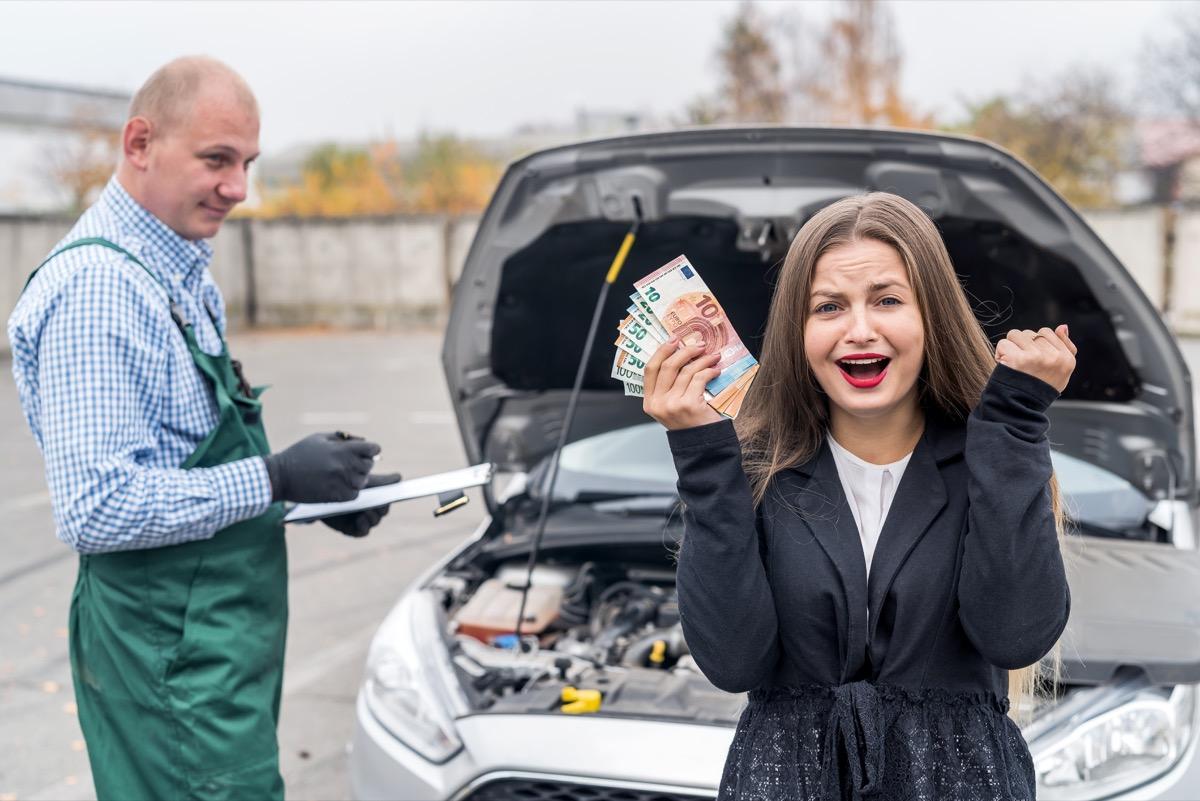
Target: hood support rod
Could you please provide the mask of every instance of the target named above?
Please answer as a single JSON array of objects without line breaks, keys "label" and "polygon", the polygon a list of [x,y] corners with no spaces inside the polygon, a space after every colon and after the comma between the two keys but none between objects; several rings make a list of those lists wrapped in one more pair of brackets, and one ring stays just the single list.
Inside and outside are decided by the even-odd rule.
[{"label": "hood support rod", "polygon": [[617,279],[636,238],[643,216],[641,199],[635,194],[632,198],[634,220],[610,266],[597,299],[583,351],[577,370],[557,444],[552,456],[542,494],[538,523],[530,552],[518,615],[514,631],[517,649],[522,649],[521,634],[528,596],[547,521],[549,507],[557,479],[561,452],[567,441],[573,421],[585,373],[597,333],[601,315],[610,289]]}]

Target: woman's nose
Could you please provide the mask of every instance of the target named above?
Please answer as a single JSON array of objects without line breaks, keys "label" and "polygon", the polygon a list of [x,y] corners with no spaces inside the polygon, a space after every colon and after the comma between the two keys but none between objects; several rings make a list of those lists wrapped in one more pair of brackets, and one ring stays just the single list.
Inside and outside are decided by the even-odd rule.
[{"label": "woman's nose", "polygon": [[847,319],[848,327],[845,333],[846,340],[852,342],[867,342],[877,340],[877,335],[869,313],[864,309],[853,309]]}]

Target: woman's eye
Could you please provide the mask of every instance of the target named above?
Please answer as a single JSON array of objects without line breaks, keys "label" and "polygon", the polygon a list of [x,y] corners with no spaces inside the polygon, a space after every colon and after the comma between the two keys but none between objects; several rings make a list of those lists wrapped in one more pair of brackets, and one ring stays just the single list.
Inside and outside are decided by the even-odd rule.
[{"label": "woman's eye", "polygon": [[830,313],[837,310],[836,304],[830,303],[826,303],[819,306],[814,310],[818,313]]},{"label": "woman's eye", "polygon": [[892,297],[885,297],[880,302],[881,304],[890,305],[899,305],[900,302],[899,299]]}]

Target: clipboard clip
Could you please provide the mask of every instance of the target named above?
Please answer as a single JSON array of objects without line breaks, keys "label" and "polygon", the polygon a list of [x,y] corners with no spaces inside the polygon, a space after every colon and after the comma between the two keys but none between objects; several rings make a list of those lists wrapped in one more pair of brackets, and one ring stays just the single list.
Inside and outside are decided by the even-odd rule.
[{"label": "clipboard clip", "polygon": [[470,500],[461,489],[456,489],[437,494],[437,501],[438,505],[433,512],[433,517],[440,517],[466,505]]}]

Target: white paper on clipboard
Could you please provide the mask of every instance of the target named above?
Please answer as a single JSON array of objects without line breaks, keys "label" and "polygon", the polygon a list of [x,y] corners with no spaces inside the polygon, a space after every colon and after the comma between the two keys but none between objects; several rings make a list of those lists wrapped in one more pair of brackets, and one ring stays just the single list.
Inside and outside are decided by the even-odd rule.
[{"label": "white paper on clipboard", "polygon": [[326,517],[368,509],[396,502],[434,495],[445,492],[483,485],[491,481],[494,467],[492,463],[484,463],[458,470],[401,481],[393,484],[363,489],[354,500],[334,503],[297,504],[285,515],[284,522],[308,522]]}]

